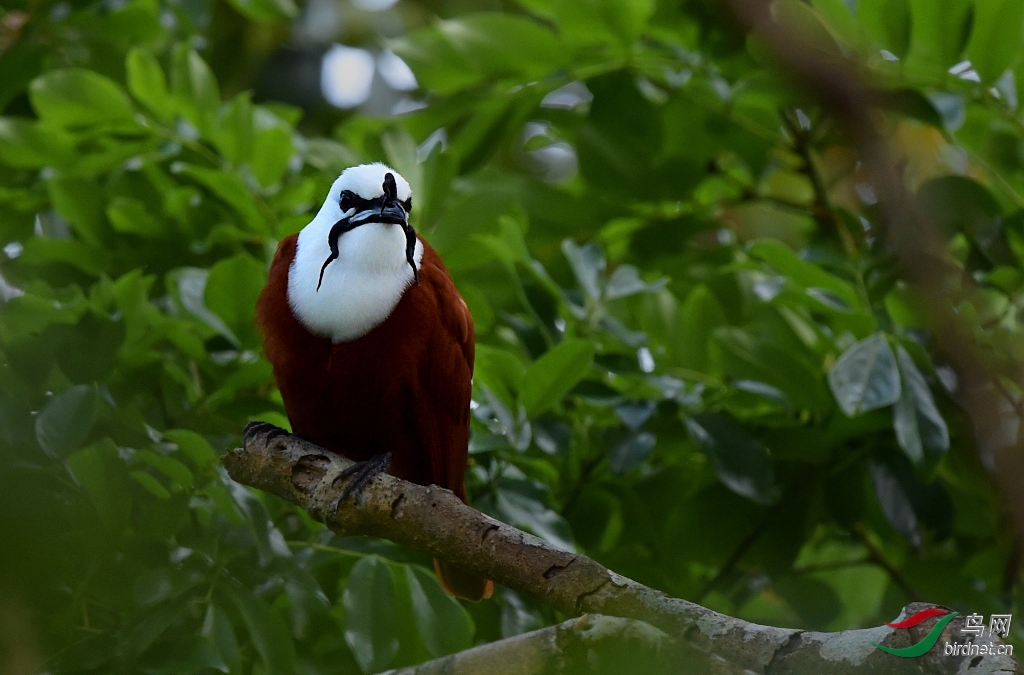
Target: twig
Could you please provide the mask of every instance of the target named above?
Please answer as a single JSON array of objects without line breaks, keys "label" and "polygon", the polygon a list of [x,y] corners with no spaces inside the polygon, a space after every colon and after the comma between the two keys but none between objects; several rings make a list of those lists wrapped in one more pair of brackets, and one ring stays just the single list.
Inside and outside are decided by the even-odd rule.
[{"label": "twig", "polygon": [[918,602],[921,598],[900,570],[893,565],[871,539],[863,524],[857,523],[853,528],[858,537],[867,550],[871,561],[885,570],[890,577],[901,589],[911,602]]},{"label": "twig", "polygon": [[813,211],[815,218],[827,230],[834,232],[840,240],[847,255],[852,257],[857,251],[856,243],[842,219],[831,204],[827,188],[817,167],[811,146],[809,130],[805,130],[792,119],[792,114],[787,111],[780,116],[794,140],[792,148],[799,155],[803,162],[803,172],[811,182],[814,195]]},{"label": "twig", "polygon": [[871,556],[847,560],[842,560],[811,564],[793,568],[793,572],[799,574],[834,571],[854,567],[873,564],[877,563]]},{"label": "twig", "polygon": [[747,552],[760,538],[768,528],[777,512],[774,508],[759,523],[740,543],[726,561],[719,569],[713,578],[708,581],[700,590],[695,597],[695,602],[701,603],[706,597],[727,575],[731,573],[742,558]]}]

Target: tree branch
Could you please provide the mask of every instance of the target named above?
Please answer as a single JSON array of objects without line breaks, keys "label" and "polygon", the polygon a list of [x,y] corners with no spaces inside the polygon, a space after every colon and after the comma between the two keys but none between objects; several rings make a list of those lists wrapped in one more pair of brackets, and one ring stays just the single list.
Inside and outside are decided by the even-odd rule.
[{"label": "tree branch", "polygon": [[479,646],[415,666],[389,671],[387,675],[544,675],[563,672],[600,673],[642,672],[651,675],[686,672],[702,675],[745,675],[749,672],[718,657],[695,661],[685,648],[680,652],[679,643],[663,632],[642,621],[594,614],[586,614],[559,624]]},{"label": "tree branch", "polygon": [[[953,673],[966,657],[941,657],[931,669],[921,670],[917,659],[899,659],[874,648],[872,641],[900,648],[918,641],[935,622],[935,618],[907,631],[883,627],[830,634],[756,625],[714,612],[691,602],[670,597],[617,574],[585,556],[559,550],[539,538],[498,521],[463,504],[452,492],[435,486],[419,486],[388,475],[377,476],[360,495],[357,504],[349,500],[337,506],[345,481],[335,485],[335,478],[352,462],[293,436],[278,437],[268,442],[265,434],[251,436],[245,447],[228,452],[222,461],[235,481],[270,492],[304,509],[337,533],[379,536],[458,564],[508,587],[530,595],[569,615],[592,613],[643,621],[671,637],[674,647],[697,672],[714,673],[720,659],[755,673],[814,673],[818,675],[836,675],[852,672],[898,674]],[[1014,658],[986,656],[972,669],[972,673],[1023,673]],[[960,616],[945,627],[945,639],[957,642]],[[904,609],[904,616],[926,606],[918,604]]]}]

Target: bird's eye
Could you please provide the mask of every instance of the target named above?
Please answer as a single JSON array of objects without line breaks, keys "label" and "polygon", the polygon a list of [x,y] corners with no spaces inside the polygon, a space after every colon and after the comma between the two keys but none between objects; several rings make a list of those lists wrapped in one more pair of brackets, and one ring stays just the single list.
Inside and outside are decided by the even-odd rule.
[{"label": "bird's eye", "polygon": [[412,199],[411,197],[406,200],[406,201],[402,203],[402,205],[407,214],[411,213],[412,205]]},{"label": "bird's eye", "polygon": [[339,204],[342,212],[346,212],[355,206],[355,198],[352,192],[346,190],[341,193]]}]

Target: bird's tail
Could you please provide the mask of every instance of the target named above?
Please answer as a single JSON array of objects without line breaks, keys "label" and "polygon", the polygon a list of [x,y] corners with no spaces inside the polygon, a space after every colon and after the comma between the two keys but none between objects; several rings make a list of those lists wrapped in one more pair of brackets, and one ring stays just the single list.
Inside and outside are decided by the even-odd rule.
[{"label": "bird's tail", "polygon": [[459,567],[435,558],[433,562],[435,571],[442,586],[448,594],[454,597],[476,602],[488,598],[493,594],[494,586],[491,580],[480,577]]}]

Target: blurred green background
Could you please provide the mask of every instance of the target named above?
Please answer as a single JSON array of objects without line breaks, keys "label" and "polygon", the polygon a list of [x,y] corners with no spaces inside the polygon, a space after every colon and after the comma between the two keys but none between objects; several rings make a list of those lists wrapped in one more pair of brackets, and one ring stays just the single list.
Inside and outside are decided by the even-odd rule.
[{"label": "blurred green background", "polygon": [[[442,594],[424,555],[379,540],[335,537],[301,511],[232,483],[216,461],[252,418],[287,424],[251,319],[276,241],[304,226],[343,167],[366,161],[387,161],[414,186],[413,224],[441,253],[474,315],[478,337],[469,490],[474,506],[657,589],[751,621],[824,630],[879,625],[914,598],[985,616],[1018,610],[1021,553],[959,402],[956,377],[933,346],[915,294],[899,277],[866,175],[834,122],[787,81],[720,5],[709,0],[75,0],[4,0],[0,21],[0,671],[7,673],[367,673],[418,662],[562,620],[547,607],[503,588],[483,604],[462,605]],[[1024,0],[780,0],[776,12],[814,37],[817,57],[851,60],[880,91],[881,123],[896,149],[907,185],[939,224],[964,275],[982,288],[956,308],[1001,380],[1006,405],[1020,401],[1024,275],[1024,125],[1015,81],[1024,75]],[[1010,640],[1024,645],[1021,621]]]}]

